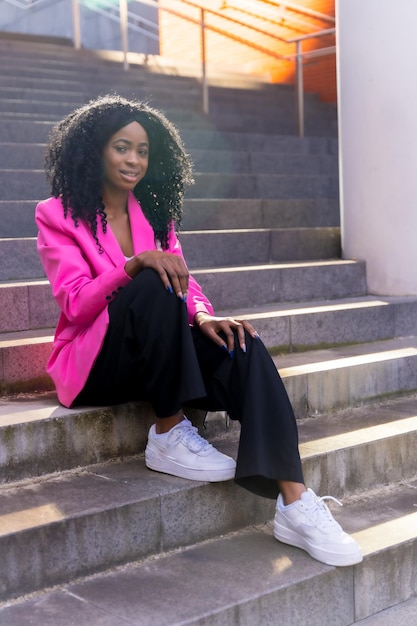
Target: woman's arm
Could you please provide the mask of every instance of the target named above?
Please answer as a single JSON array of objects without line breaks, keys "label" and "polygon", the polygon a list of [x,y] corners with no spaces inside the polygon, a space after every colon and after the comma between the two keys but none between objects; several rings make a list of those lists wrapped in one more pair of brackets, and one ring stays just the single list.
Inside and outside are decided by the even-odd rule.
[{"label": "woman's arm", "polygon": [[[198,312],[214,315],[214,309],[212,304],[202,290],[201,287],[190,273],[188,277],[187,308],[190,326],[195,324],[195,317]],[[188,269],[185,261],[180,242],[175,232],[173,223],[172,223],[168,238],[169,248],[169,252],[181,258],[188,273]]]},{"label": "woman's arm", "polygon": [[92,236],[90,237],[83,225],[75,226],[70,216],[66,220],[60,212],[60,206],[46,202],[38,204],[35,216],[39,230],[37,243],[39,254],[56,300],[62,312],[69,321],[76,324],[88,324],[102,311],[117,294],[119,290],[131,280],[122,264],[115,267],[109,264],[108,270],[103,262],[97,263],[98,248]]}]

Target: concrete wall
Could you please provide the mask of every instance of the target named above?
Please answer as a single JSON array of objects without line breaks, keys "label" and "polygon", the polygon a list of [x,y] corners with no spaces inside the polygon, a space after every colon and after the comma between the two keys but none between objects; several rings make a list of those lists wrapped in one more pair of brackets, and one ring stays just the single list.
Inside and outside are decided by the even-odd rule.
[{"label": "concrete wall", "polygon": [[417,81],[415,77],[415,45],[417,14],[416,0],[399,0],[394,4],[377,0],[337,0],[338,44],[338,96],[339,106],[342,244],[344,258],[366,259],[369,291],[376,294],[397,295],[417,294],[417,114]]}]

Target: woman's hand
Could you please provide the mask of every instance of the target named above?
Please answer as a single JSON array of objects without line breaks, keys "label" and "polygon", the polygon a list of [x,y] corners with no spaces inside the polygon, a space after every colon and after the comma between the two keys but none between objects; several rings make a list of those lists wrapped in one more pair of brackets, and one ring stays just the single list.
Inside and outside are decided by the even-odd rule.
[{"label": "woman's hand", "polygon": [[188,292],[189,272],[182,258],[174,254],[157,250],[150,250],[137,255],[128,261],[125,266],[125,270],[128,275],[132,277],[144,269],[148,268],[152,269],[158,273],[164,285],[167,290],[174,293],[185,302]]},{"label": "woman's hand", "polygon": [[[246,352],[245,336],[244,332],[245,330],[254,338],[259,338],[258,334],[251,324],[245,320],[237,320],[231,317],[216,317],[203,312],[198,312],[195,316],[194,320],[196,325],[200,328],[200,330],[220,347],[228,351],[230,355],[235,350],[234,339],[233,329],[237,331],[239,345],[242,351]],[[220,333],[225,336],[226,340],[221,336]]]}]

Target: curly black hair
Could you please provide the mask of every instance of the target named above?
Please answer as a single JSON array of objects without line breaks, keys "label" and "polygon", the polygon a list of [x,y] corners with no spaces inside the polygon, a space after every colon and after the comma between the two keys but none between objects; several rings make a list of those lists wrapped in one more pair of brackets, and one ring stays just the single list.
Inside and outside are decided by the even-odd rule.
[{"label": "curly black hair", "polygon": [[51,186],[52,195],[62,199],[65,217],[69,212],[77,227],[79,220],[87,222],[99,247],[97,235],[98,219],[100,219],[102,230],[106,233],[107,221],[102,196],[103,171],[102,152],[111,136],[132,121],[136,121],[146,130],[149,141],[149,165],[145,176],[137,185],[133,191],[163,248],[167,250],[169,224],[173,219],[179,229],[181,222],[185,187],[193,182],[190,156],[186,153],[178,131],[163,113],[138,100],[128,100],[118,95],[104,95],[93,100],[70,113],[52,129],[45,159],[46,176]]}]

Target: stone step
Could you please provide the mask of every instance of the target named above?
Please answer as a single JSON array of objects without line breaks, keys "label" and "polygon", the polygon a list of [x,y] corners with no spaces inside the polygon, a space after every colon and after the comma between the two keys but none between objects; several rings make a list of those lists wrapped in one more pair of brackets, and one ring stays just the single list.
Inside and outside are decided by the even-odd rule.
[{"label": "stone step", "polygon": [[[220,152],[216,150],[200,150],[193,147],[189,152],[193,162],[194,169],[198,172],[223,173],[278,174],[305,174],[310,175],[325,174],[338,177],[338,165],[337,160],[333,155],[325,154],[283,154],[261,152],[224,150]],[[46,143],[1,143],[0,148],[0,169],[20,169],[23,165],[25,169],[39,169],[43,167],[46,148]]]},{"label": "stone step", "polygon": [[366,295],[366,270],[364,262],[345,260],[327,260],[322,261],[275,263],[258,266],[259,265],[193,270],[193,275],[202,287],[203,291],[214,304],[216,309],[240,309],[244,307],[275,303],[280,303],[328,298],[333,299]]},{"label": "stone step", "polygon": [[[143,453],[146,444],[148,429],[155,419],[148,403],[133,403],[110,407],[81,407],[66,409],[59,404],[53,391],[0,399],[0,433],[2,448],[0,483],[7,484],[122,458],[127,459]],[[358,493],[412,477],[416,474],[414,447],[417,437],[416,398],[411,396],[379,401],[377,396],[358,398],[359,407],[347,406],[335,413],[322,412],[317,414],[314,408],[297,416],[300,432],[300,449],[306,471],[315,478],[316,487],[321,491],[329,490],[339,498],[345,493]],[[188,409],[187,413],[210,440],[221,440],[231,455],[235,453],[239,426],[233,421],[227,429],[223,413],[210,413],[202,429],[203,413]],[[284,382],[288,387],[288,377],[281,368]],[[370,374],[373,363],[368,358]],[[364,463],[368,471],[362,475]]]},{"label": "stone step", "polygon": [[[186,118],[187,125],[197,128],[216,128],[223,131],[232,132],[244,132],[248,127],[254,132],[269,134],[296,134],[296,116],[294,107],[284,111],[278,107],[273,116],[269,117],[260,116],[256,113],[236,116],[236,112],[221,111],[217,115],[211,114],[209,118],[203,117],[200,111],[199,98],[192,107],[190,101],[185,101],[183,93],[171,98],[171,106],[176,106],[175,110],[167,109],[168,93],[150,97],[149,90],[117,90],[120,95],[147,100],[155,108],[164,109],[170,120],[178,125]],[[57,121],[83,102],[68,103],[13,100],[0,100],[0,116],[12,122],[17,123],[21,120],[29,119],[38,121],[51,119]],[[337,121],[325,122],[319,112],[315,115],[305,117],[305,129],[312,135],[332,136],[337,137]],[[90,94],[93,96],[103,92],[103,90],[97,90],[97,94]]]},{"label": "stone step", "polygon": [[[258,498],[239,488],[232,481],[218,484],[199,483],[151,472],[145,468],[142,454],[125,461],[94,465],[1,487],[2,511],[0,522],[0,554],[4,567],[0,588],[1,600],[62,583],[152,555],[170,558],[164,553],[201,542],[256,524],[265,523],[273,517],[275,502]],[[309,419],[300,423],[300,451],[304,466],[306,483],[318,493],[349,499],[352,503],[336,514],[347,530],[354,533],[363,549],[366,561],[381,569],[380,550],[395,545],[398,551],[402,543],[417,540],[414,481],[416,474],[413,452],[417,438],[416,397],[409,397],[389,403],[358,408],[346,415]],[[219,449],[235,456],[238,433],[233,428],[229,435],[211,438]],[[341,573],[349,570],[329,568],[315,562],[298,550],[285,548],[287,557],[303,554],[305,563]],[[393,488],[384,496],[378,491],[374,499],[364,493],[379,490],[397,481],[403,486]],[[376,606],[376,600],[368,599],[366,606]],[[357,468],[365,466],[368,471],[360,473]],[[285,546],[271,542],[280,551]],[[29,555],[22,563],[21,554]],[[48,448],[45,440],[43,457]],[[390,506],[385,505],[389,494]],[[121,429],[126,426],[122,419]]]},{"label": "stone step", "polygon": [[[224,310],[217,313],[247,319],[256,327],[268,349],[274,354],[300,353],[309,350],[320,350],[370,342],[375,342],[410,336],[415,332],[415,320],[417,312],[416,298],[373,298],[369,296],[364,298],[353,298],[329,301],[273,305],[238,311]],[[50,328],[47,323],[56,322],[58,315],[58,307],[51,298],[49,291],[39,290],[39,284],[34,284],[26,291],[26,298],[19,299],[7,289],[2,296],[4,306],[1,324],[4,329],[0,336],[1,387],[3,391],[9,390],[18,391],[51,388],[51,382],[44,372],[51,351],[54,328]],[[302,404],[302,390],[297,392],[297,397]],[[366,346],[367,351],[372,352],[372,347]],[[327,360],[326,352],[323,360]],[[280,359],[276,365],[280,367]]]},{"label": "stone step", "polygon": [[[353,344],[372,342],[410,336],[415,332],[415,320],[417,312],[417,302],[415,298],[375,298],[368,296],[363,298],[340,299],[332,302],[326,301],[272,305],[244,310],[218,310],[219,314],[248,319],[257,329],[266,345],[273,354],[283,354],[347,346]],[[54,328],[47,327],[47,322],[58,319],[58,306],[49,298],[46,306],[36,283],[28,291],[26,299],[19,300],[13,297],[13,292],[5,291],[1,294],[4,307],[1,322],[3,329],[0,338],[1,381],[4,388],[17,389],[50,388],[51,383],[45,376],[45,366],[51,350]]]},{"label": "stone step", "polygon": [[[137,451],[145,436],[134,415],[149,415],[149,406],[142,404],[134,408],[129,405],[107,408],[69,411],[57,405],[55,395],[46,402],[11,400],[5,395],[0,401],[2,419],[0,429],[2,448],[1,474],[7,481],[30,476],[33,471],[47,473],[107,459],[112,456],[132,453],[132,445]],[[417,341],[415,337],[405,337],[359,345],[337,347],[273,357],[287,390],[297,417],[317,416],[386,397],[415,392],[417,388]],[[35,340],[13,344],[2,341],[0,354],[3,371],[13,370],[15,377],[8,386],[18,381],[22,389],[22,377],[29,369],[33,375],[38,364],[38,380],[45,379],[45,363],[50,351],[52,337],[38,333]],[[57,450],[57,458],[50,452],[45,456],[45,448]]]},{"label": "stone step", "polygon": [[[195,269],[192,273],[217,310],[226,309],[242,309],[242,307],[267,305],[273,303],[277,305],[287,302],[304,302],[308,299],[331,299],[366,296],[365,266],[363,262],[340,260],[298,262],[272,263],[261,265]],[[0,332],[27,329],[26,322],[31,319],[31,328],[47,328],[55,325],[57,318],[57,308],[52,299],[51,289],[47,280],[34,280],[0,283],[1,296],[5,304],[0,310]],[[18,329],[9,325],[19,323]],[[233,291],[229,288],[233,283]],[[15,240],[5,240],[10,243]]]},{"label": "stone step", "polygon": [[[44,594],[28,598],[19,603],[4,606],[0,614],[4,626],[27,626],[35,621],[46,626],[69,626],[74,623],[119,626],[125,623],[134,626],[223,624],[251,626],[255,624],[307,624],[311,626],[331,626],[356,623],[415,596],[415,562],[416,538],[415,483],[372,494],[362,500],[347,501],[341,510],[334,511],[335,516],[360,544],[364,554],[364,562],[353,567],[335,568],[318,563],[300,550],[276,542],[272,535],[272,524],[268,523],[202,542],[187,549],[175,550],[158,558],[150,558],[66,585],[62,585]],[[398,567],[405,574],[398,578]],[[370,624],[387,624],[379,620]],[[385,505],[388,497],[391,506]]]},{"label": "stone step", "polygon": [[[35,76],[40,80],[67,81],[85,82],[77,71],[81,64],[92,69],[87,80],[97,81],[98,77],[107,84],[111,84],[114,80],[130,82],[140,80],[144,72],[147,79],[157,84],[171,80],[175,84],[183,83],[185,90],[189,84],[201,82],[201,67],[173,63],[171,59],[159,56],[145,58],[145,55],[130,53],[128,71],[123,69],[124,58],[121,52],[100,50],[92,62],[86,61],[83,56],[76,58],[72,64],[66,67],[49,65],[40,61],[35,68],[30,68],[30,60],[23,57],[16,62],[17,56],[13,54],[8,65],[15,64],[10,70],[6,70],[8,77],[17,76],[17,81],[12,82],[13,86],[25,84],[20,82],[19,77],[29,78]],[[271,83],[269,79],[263,76],[259,76],[219,69],[212,66],[207,76],[210,89],[231,91],[235,89],[251,98],[258,100],[263,97],[270,100],[282,94],[294,99],[294,89],[292,85]],[[306,101],[317,105],[321,101],[317,93],[306,93]],[[5,76],[5,72],[0,67],[0,76]],[[87,53],[84,49],[80,54]],[[105,63],[100,63],[104,59]]]},{"label": "stone step", "polygon": [[275,354],[298,353],[314,349],[321,349],[358,344],[410,336],[414,334],[417,311],[417,297],[383,297],[368,295],[360,298],[343,298],[331,301],[327,300],[259,306],[252,308],[242,308],[237,312],[229,309],[218,311],[220,315],[230,315],[249,320],[260,334],[265,345]]},{"label": "stone step", "polygon": [[415,336],[411,336],[376,342],[369,344],[360,344],[274,357],[275,361],[297,415],[317,415],[343,409],[361,402],[368,402],[378,398],[391,397],[402,393],[413,392],[417,389],[417,341]]},{"label": "stone step", "polygon": [[245,264],[322,259],[340,258],[340,228],[302,228],[300,229],[224,230],[219,231],[185,231],[180,234],[180,238],[185,257],[189,268],[225,266],[230,264],[241,265]]},{"label": "stone step", "polygon": [[[86,100],[109,89],[109,79],[108,68],[103,76],[90,75],[86,81],[79,76],[76,78],[60,72],[59,77],[45,75],[40,69],[36,68],[29,72],[25,61],[24,65],[7,74],[0,67],[0,79],[3,97],[10,99],[56,100],[61,101]],[[254,113],[257,107],[262,106],[263,116],[272,118],[280,109],[294,111],[294,91],[292,87],[283,89],[283,85],[273,84],[269,93],[264,88],[255,91],[251,89],[236,89],[213,85],[209,79],[210,114],[216,116],[226,108],[234,107],[245,113]],[[201,103],[201,89],[200,82],[194,79],[149,71],[145,68],[134,68],[132,72],[124,73],[117,72],[111,81],[112,92],[136,93],[137,97],[144,92],[153,97],[163,94],[167,95],[168,89],[176,98],[185,93],[197,102]],[[305,113],[307,117],[319,113],[323,119],[337,120],[337,106],[332,103],[324,103],[313,94],[305,94]],[[13,61],[9,60],[9,66],[13,65]]]},{"label": "stone step", "polygon": [[[97,52],[84,49],[77,51],[67,46],[55,46],[41,49],[33,42],[27,47],[20,43],[16,46],[3,46],[0,41],[0,49],[4,62],[0,71],[3,85],[19,85],[28,83],[21,78],[33,79],[35,76],[41,80],[61,81],[61,86],[72,78],[75,88],[89,79],[97,80],[97,75],[103,80],[109,79],[128,82],[144,79],[151,83],[171,82],[175,84],[192,85],[200,82],[200,70],[187,73],[172,65],[169,60],[162,57],[144,59],[144,55],[130,55],[130,63],[128,71],[122,71],[122,54],[112,51],[103,51]],[[221,93],[227,98],[236,98],[236,91],[245,96],[245,100],[258,100],[262,98],[267,104],[277,98],[281,99],[294,100],[294,86],[287,84],[276,84],[257,76],[227,71],[219,72],[208,65],[208,79],[210,87],[214,94]],[[320,104],[320,98],[315,94],[306,93],[306,102]],[[37,80],[31,85],[35,88],[42,86]],[[4,82],[8,77],[11,83]]]},{"label": "stone step", "polygon": [[[74,107],[110,89],[111,83],[111,91],[125,95],[160,100],[164,99],[169,103],[181,101],[187,109],[198,110],[201,105],[201,88],[198,82],[190,79],[186,82],[181,77],[159,76],[147,73],[135,76],[127,77],[120,73],[109,82],[108,77],[88,77],[88,80],[55,80],[43,79],[44,85],[34,81],[33,74],[38,73],[35,68],[30,76],[18,75],[2,75],[0,69],[0,79],[2,83],[2,110],[10,110],[4,106],[10,103],[11,110],[25,111],[30,109],[24,104],[36,103],[36,109],[46,112],[50,110],[49,106],[55,104],[58,112],[60,105],[66,104]],[[226,112],[238,108],[241,115],[256,115],[256,106],[262,102],[263,118],[268,118],[271,122],[277,115],[294,114],[294,95],[289,93],[277,94],[268,98],[261,94],[254,96],[253,92],[247,91],[226,90],[221,88],[209,87],[210,107],[210,115],[217,119]],[[336,120],[336,113],[334,107],[324,105],[319,101],[307,99],[305,115],[309,118],[319,115],[322,120]]]},{"label": "stone step", "polygon": [[[76,108],[107,90],[98,88],[83,96],[77,97],[73,95],[72,97],[61,101],[49,100],[32,100],[0,98],[0,113],[2,117],[8,116],[12,117],[25,116],[49,119],[60,119]],[[120,88],[116,91],[123,96],[149,100],[151,105],[160,107],[170,102],[169,106],[166,112],[172,121],[176,122],[184,120],[200,122],[204,120],[200,112],[200,100],[196,96],[194,105],[182,92],[173,93],[169,99],[169,90],[151,96],[148,90],[143,89],[137,90],[128,87],[124,89]],[[47,91],[44,98],[47,98]]]},{"label": "stone step", "polygon": [[[339,198],[304,198],[296,197],[269,199],[258,198],[250,199],[238,199],[186,198],[184,204],[184,216],[182,224],[183,228],[189,230],[203,229],[205,230],[251,228],[287,228],[316,227],[336,227],[340,226]],[[0,200],[0,212],[2,206]]]},{"label": "stone step", "polygon": [[407,600],[401,601],[387,608],[357,622],[359,626],[398,626],[399,623],[405,623],[412,624],[417,612],[417,597],[415,596]]},{"label": "stone step", "polygon": [[[188,128],[184,121],[180,126],[181,134],[186,148],[227,150],[260,151],[299,154],[331,154],[337,157],[338,143],[336,138],[322,137],[306,137],[302,138],[285,135],[248,132],[235,132],[219,131],[214,128],[208,129]],[[19,124],[15,127],[5,123],[0,124],[0,142],[13,143],[17,142],[30,143],[45,143],[54,122],[50,120],[34,121],[28,116],[28,120],[19,120]],[[4,115],[0,113],[0,121],[7,121]]]},{"label": "stone step", "polygon": [[[184,214],[182,224],[182,230],[210,230],[266,228],[334,228],[340,225],[339,203],[338,198],[321,198],[261,199],[207,199],[186,199],[184,203]],[[33,237],[37,235],[37,230],[34,218],[35,205],[43,198],[38,198],[34,200],[0,200],[0,214],[2,218],[0,225],[0,238],[21,237]]]},{"label": "stone step", "polygon": [[[338,197],[338,185],[335,179],[327,175],[244,174],[224,174],[202,173],[196,172],[194,176],[195,184],[187,190],[187,198],[257,198],[326,197]],[[3,188],[3,200],[34,200],[40,197],[43,198],[49,196],[49,189],[43,170],[19,169],[1,169],[0,174],[0,186]]]},{"label": "stone step", "polygon": [[[300,229],[250,229],[211,231],[182,231],[180,238],[189,269],[200,267],[210,268],[221,266],[233,265],[274,263],[284,261],[292,261],[340,258],[340,228],[302,228]],[[0,281],[46,277],[37,250],[35,238],[24,238],[0,239],[0,257],[2,261],[0,268]]]}]

